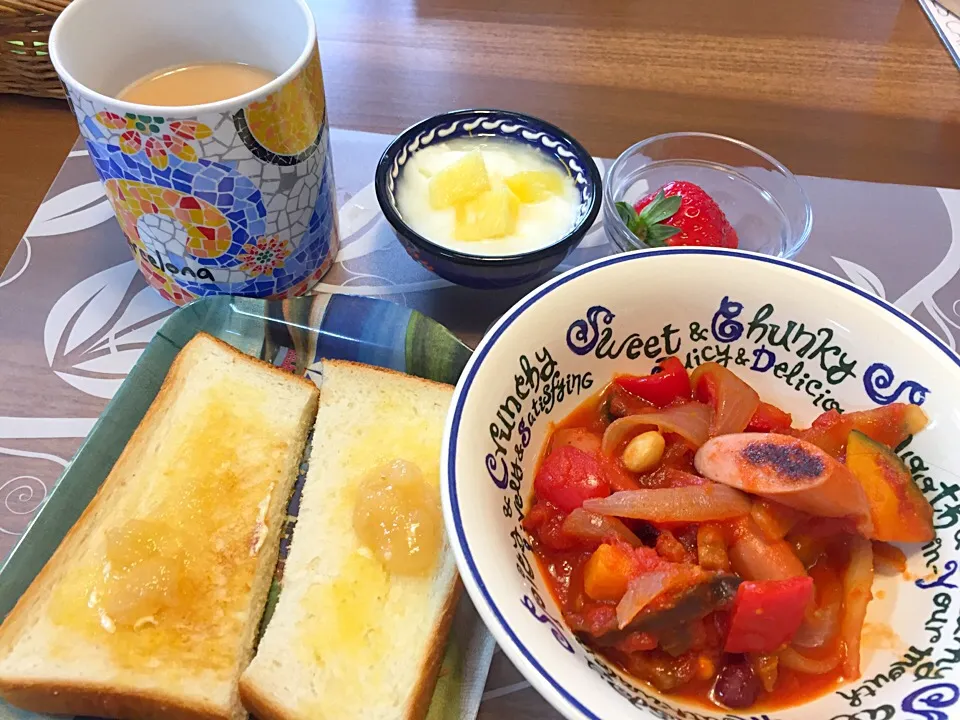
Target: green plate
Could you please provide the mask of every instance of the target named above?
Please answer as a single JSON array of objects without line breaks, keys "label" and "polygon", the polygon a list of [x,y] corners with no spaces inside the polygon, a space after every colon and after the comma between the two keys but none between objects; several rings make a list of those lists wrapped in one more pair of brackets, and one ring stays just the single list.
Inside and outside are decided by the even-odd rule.
[{"label": "green plate", "polygon": [[[440,382],[455,383],[472,351],[443,326],[416,311],[383,300],[343,295],[319,295],[284,301],[270,301],[222,296],[202,299],[185,306],[171,315],[153,338],[67,467],[55,488],[0,570],[0,617],[6,616],[92,499],[156,395],[177,353],[197,332],[206,332],[250,355],[311,377],[318,369],[321,358],[346,359],[397,370]],[[465,596],[457,613],[429,716],[434,720],[469,717],[476,713],[494,645]],[[291,522],[285,530],[280,555],[284,558],[302,487],[302,473],[290,504]],[[0,720],[34,720],[45,716],[20,711],[0,702]],[[270,613],[278,591],[277,576],[265,617]]]}]

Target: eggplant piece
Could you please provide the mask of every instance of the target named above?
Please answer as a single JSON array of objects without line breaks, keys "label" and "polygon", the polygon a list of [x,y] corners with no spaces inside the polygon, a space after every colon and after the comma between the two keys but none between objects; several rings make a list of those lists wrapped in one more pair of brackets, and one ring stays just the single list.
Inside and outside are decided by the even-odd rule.
[{"label": "eggplant piece", "polygon": [[692,621],[689,621],[684,624],[674,627],[669,634],[661,636],[656,633],[650,633],[657,636],[659,645],[662,650],[671,656],[676,657],[688,652],[693,645],[694,639],[693,629],[694,625]]},{"label": "eggplant piece", "polygon": [[625,518],[620,520],[627,525],[641,541],[646,547],[655,547],[659,537],[660,531],[652,524],[643,520],[629,519]]},{"label": "eggplant piece", "polygon": [[644,609],[624,628],[609,632],[601,636],[589,639],[601,647],[613,646],[631,633],[639,631],[649,633],[657,637],[661,648],[675,657],[687,651],[692,640],[690,623],[703,618],[713,612],[727,608],[733,602],[742,579],[738,576],[727,573],[717,573],[678,595],[670,606],[654,609]]},{"label": "eggplant piece", "polygon": [[621,393],[614,391],[608,396],[605,408],[608,422],[612,422],[617,419],[627,416],[630,412],[623,398]]},{"label": "eggplant piece", "polygon": [[633,395],[614,383],[609,390],[602,406],[602,413],[608,424],[615,420],[642,412],[651,408],[651,404]]}]

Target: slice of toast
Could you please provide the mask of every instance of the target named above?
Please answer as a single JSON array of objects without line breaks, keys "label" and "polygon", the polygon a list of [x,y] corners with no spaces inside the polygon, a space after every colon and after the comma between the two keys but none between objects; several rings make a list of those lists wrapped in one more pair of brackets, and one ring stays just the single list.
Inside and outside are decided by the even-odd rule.
[{"label": "slice of toast", "polygon": [[259,720],[416,720],[426,715],[460,587],[453,555],[439,527],[440,549],[434,564],[417,575],[390,573],[355,533],[353,521],[358,489],[366,476],[399,459],[417,465],[439,505],[439,466],[443,428],[453,388],[403,374],[346,362],[325,360],[311,459],[278,604],[253,660],[240,679],[242,702]]},{"label": "slice of toast", "polygon": [[37,712],[144,720],[239,720],[247,716],[239,701],[237,680],[249,661],[276,562],[281,526],[319,396],[315,385],[248,356],[202,333],[187,343],[175,360],[157,396],[96,495],[0,628],[0,696],[16,706]]}]

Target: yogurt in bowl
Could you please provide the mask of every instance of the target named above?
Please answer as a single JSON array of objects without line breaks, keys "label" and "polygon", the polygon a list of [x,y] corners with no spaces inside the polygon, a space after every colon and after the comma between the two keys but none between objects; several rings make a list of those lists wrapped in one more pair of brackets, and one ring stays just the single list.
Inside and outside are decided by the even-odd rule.
[{"label": "yogurt in bowl", "polygon": [[484,289],[504,288],[532,281],[551,271],[579,244],[598,216],[602,197],[600,170],[583,146],[560,128],[537,118],[510,111],[482,109],[453,111],[428,118],[401,133],[386,149],[377,166],[374,185],[381,210],[408,254],[431,272],[460,285]]},{"label": "yogurt in bowl", "polygon": [[579,200],[573,180],[561,165],[528,146],[513,140],[480,137],[456,139],[424,148],[410,159],[396,190],[397,205],[402,218],[417,232],[437,244],[462,252],[488,256],[511,255],[544,248],[565,235],[574,226]]}]

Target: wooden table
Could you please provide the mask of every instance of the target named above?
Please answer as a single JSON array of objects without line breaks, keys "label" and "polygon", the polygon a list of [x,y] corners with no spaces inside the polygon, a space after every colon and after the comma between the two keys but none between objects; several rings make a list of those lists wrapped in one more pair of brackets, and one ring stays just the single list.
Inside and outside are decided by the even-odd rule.
[{"label": "wooden table", "polygon": [[[334,126],[393,133],[424,116],[455,107],[490,106],[517,109],[549,119],[573,133],[596,155],[613,157],[633,142],[660,132],[695,129],[732,135],[765,149],[797,173],[960,188],[960,75],[915,0],[811,0],[756,3],[751,0],[672,0],[665,2],[618,0],[489,0],[481,5],[471,0],[311,0],[317,16],[330,115]],[[64,104],[6,96],[0,99],[0,268],[4,265],[78,132]]]}]

